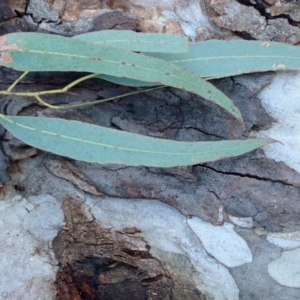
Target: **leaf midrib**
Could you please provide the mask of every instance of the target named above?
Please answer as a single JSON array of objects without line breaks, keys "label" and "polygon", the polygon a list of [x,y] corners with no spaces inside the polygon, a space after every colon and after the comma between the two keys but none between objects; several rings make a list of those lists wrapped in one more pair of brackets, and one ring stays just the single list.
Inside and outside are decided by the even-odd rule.
[{"label": "leaf midrib", "polygon": [[[176,42],[162,42],[164,41],[158,42],[139,40],[132,40],[126,39],[120,40],[122,39],[116,40],[110,40],[112,39],[105,41],[93,42],[93,44],[98,44],[96,45],[102,44],[106,45],[105,44],[109,45],[110,43],[121,42],[135,42],[149,44],[161,44],[166,45],[164,44],[171,45],[182,45],[182,43]],[[76,37],[75,35],[74,39]]]},{"label": "leaf midrib", "polygon": [[173,63],[176,63],[194,61],[208,60],[227,59],[237,59],[260,58],[264,59],[269,58],[278,58],[291,59],[295,59],[300,60],[300,57],[293,57],[285,56],[277,55],[279,56],[274,55],[270,56],[271,55],[254,55],[248,56],[250,55],[244,56],[240,56],[217,56],[201,58],[182,59],[178,60],[169,60]]},{"label": "leaf midrib", "polygon": [[[27,49],[14,49],[9,51],[14,52],[35,53],[45,55],[59,55],[64,57],[68,57],[83,58],[89,60],[91,60],[91,56],[87,56],[74,54],[70,54],[58,52],[43,51]],[[146,68],[137,64],[136,63],[134,67],[136,67],[142,69],[146,71],[152,71],[152,72],[161,74],[165,76],[169,76],[183,81],[193,85],[194,86],[201,89],[201,86],[200,86],[196,84],[192,81],[187,80],[183,77],[178,77],[178,76],[171,73],[168,74],[170,75],[166,75],[166,73],[159,71],[155,70],[157,69]],[[101,58],[100,62],[101,61],[102,61],[115,64],[121,64],[119,61],[109,60]],[[177,69],[179,67],[177,66],[173,66],[178,70],[175,71],[181,71],[184,73],[188,73],[188,74],[196,76],[196,75],[192,73],[182,69],[183,70]],[[131,67],[128,63],[127,66]],[[152,59],[156,59],[158,58],[154,58]],[[125,64],[126,66],[126,61]]]}]

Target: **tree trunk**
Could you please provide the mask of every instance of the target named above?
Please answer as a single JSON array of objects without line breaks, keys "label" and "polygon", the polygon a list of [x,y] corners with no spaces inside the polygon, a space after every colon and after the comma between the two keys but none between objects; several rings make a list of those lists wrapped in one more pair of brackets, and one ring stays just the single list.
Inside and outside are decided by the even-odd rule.
[{"label": "tree trunk", "polygon": [[[270,72],[243,75],[210,81],[230,98],[241,111],[245,122],[244,131],[226,112],[195,95],[169,87],[124,98],[85,109],[58,111],[40,106],[31,98],[1,95],[0,112],[9,115],[41,116],[71,119],[154,137],[183,141],[213,141],[227,139],[242,139],[252,136],[270,136],[284,142],[287,148],[280,144],[264,148],[239,157],[194,166],[167,168],[131,167],[80,162],[35,149],[18,140],[1,127],[0,178],[1,188],[0,247],[2,254],[1,258],[0,295],[6,299],[129,299],[146,300],[227,299],[256,299],[299,300],[300,218],[300,192],[299,141],[297,123],[284,123],[297,117],[297,100],[282,122],[276,113],[288,107],[277,107],[276,96],[283,102],[289,97],[297,97],[296,85],[299,80],[297,73],[280,73]],[[252,7],[250,1],[187,1],[170,1],[167,5],[162,1],[67,1],[51,0],[11,1],[5,0],[0,3],[0,34],[21,31],[49,32],[69,36],[88,31],[108,29],[126,29],[148,32],[165,32],[188,35],[192,40],[241,38],[279,41],[294,44],[299,43],[300,29],[287,23],[290,18],[297,24],[297,5],[282,1],[282,11],[278,12],[272,0],[265,8],[262,3]],[[66,104],[89,101],[123,94],[134,89],[117,85],[98,79],[92,79],[61,95],[44,97],[47,102],[53,104]],[[55,89],[64,86],[83,74],[50,72],[46,73],[30,73],[16,88],[25,91]],[[5,90],[21,73],[0,67],[0,90]],[[289,141],[295,145],[295,154],[291,151]],[[281,131],[288,124],[291,131]]]}]

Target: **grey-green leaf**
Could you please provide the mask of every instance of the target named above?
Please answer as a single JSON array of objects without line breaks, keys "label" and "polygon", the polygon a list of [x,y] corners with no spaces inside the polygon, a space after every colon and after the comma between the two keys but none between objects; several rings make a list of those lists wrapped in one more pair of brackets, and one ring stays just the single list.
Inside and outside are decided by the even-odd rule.
[{"label": "grey-green leaf", "polygon": [[300,70],[300,51],[299,46],[295,46],[274,42],[251,41],[241,40],[222,41],[220,40],[210,40],[205,42],[189,43],[189,52],[180,54],[159,54],[149,53],[149,55],[172,62],[177,65],[198,75],[203,78],[218,78],[232,76],[246,73],[281,70]]},{"label": "grey-green leaf", "polygon": [[153,138],[94,125],[80,122],[54,118],[48,118],[5,116],[0,114],[0,123],[15,136],[30,145],[60,155],[83,161],[92,162],[97,162],[103,164],[113,163],[134,166],[140,166],[167,167],[192,165],[234,156],[240,155],[272,142],[272,140],[264,139],[235,140],[210,142],[183,142]]},{"label": "grey-green leaf", "polygon": [[240,121],[241,125],[243,123],[241,113],[231,100],[211,84],[202,79],[198,76],[175,65],[169,62],[140,54],[120,49],[99,46],[94,44],[73,39],[59,36],[35,33],[12,33],[0,37],[0,65],[24,71],[79,71],[103,74],[149,82],[157,82],[162,85],[170,86],[189,91],[199,95],[208,100],[213,102],[226,110]]},{"label": "grey-green leaf", "polygon": [[[194,43],[189,43],[189,52],[180,54],[168,54],[148,53],[148,55],[169,61],[204,78],[218,78],[238,75],[246,73],[282,70],[300,70],[300,50],[299,46],[294,46],[273,42],[248,41],[242,40],[220,41],[222,40],[211,40]],[[120,78],[110,76],[106,79],[104,75],[103,79],[120,84],[127,85],[127,82]],[[151,86],[151,83],[131,80],[132,86]],[[156,85],[154,82],[152,85]]]},{"label": "grey-green leaf", "polygon": [[188,52],[188,47],[187,38],[175,35],[170,34],[150,33],[138,33],[133,31],[125,30],[105,30],[99,31],[86,33],[74,36],[73,38],[101,46],[107,46],[125,50],[141,52],[148,52],[171,53],[181,53]]},{"label": "grey-green leaf", "polygon": [[133,87],[147,87],[156,86],[160,84],[158,82],[154,83],[155,82],[149,82],[138,80],[128,78],[124,77],[119,77],[108,75],[99,75],[95,77],[114,83],[120,85],[128,86]]}]

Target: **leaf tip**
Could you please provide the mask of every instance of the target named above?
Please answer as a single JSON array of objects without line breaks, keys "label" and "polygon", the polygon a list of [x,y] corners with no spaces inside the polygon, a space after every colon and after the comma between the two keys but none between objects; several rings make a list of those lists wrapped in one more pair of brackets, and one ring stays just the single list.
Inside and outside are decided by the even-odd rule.
[{"label": "leaf tip", "polygon": [[231,108],[231,114],[237,119],[238,123],[242,128],[244,131],[245,127],[245,126],[243,118],[239,109],[234,105],[232,105]]},{"label": "leaf tip", "polygon": [[275,143],[281,143],[279,144],[283,145],[285,144],[280,141],[275,139],[269,139],[271,138],[267,139],[268,143],[268,144]]}]

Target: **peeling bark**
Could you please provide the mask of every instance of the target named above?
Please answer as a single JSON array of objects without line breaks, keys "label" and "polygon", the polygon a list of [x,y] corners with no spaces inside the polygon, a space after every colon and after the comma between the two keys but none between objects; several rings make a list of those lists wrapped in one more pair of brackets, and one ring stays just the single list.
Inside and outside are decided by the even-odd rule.
[{"label": "peeling bark", "polygon": [[[58,265],[49,260],[57,272],[54,288],[57,292],[57,299],[170,299],[175,300],[218,299],[298,299],[298,289],[276,283],[266,267],[281,255],[292,243],[285,246],[288,238],[297,245],[300,228],[300,175],[285,164],[267,158],[261,149],[240,157],[189,167],[168,169],[89,164],[60,157],[29,147],[1,128],[0,177],[0,204],[21,206],[22,218],[33,213],[33,196],[52,195],[62,206],[66,221],[51,245]],[[54,13],[42,17],[37,8],[39,3],[31,0],[29,12],[27,1],[2,1],[0,5],[0,35],[16,31],[52,32],[70,36],[87,31],[106,29],[127,29],[145,31],[185,33],[184,26],[191,25],[190,37],[199,40],[215,37],[225,39],[233,37],[279,41],[295,44],[300,40],[297,15],[298,6],[287,1],[218,1],[174,1],[173,6],[165,8],[165,1],[160,1],[155,9],[148,7],[144,1],[46,1],[48,9]],[[194,95],[170,87],[121,99],[115,102],[80,110],[58,112],[38,105],[31,99],[12,96],[1,97],[0,112],[13,115],[17,114],[72,119],[155,137],[187,141],[202,140],[209,141],[247,137],[253,132],[270,127],[275,120],[265,111],[257,95],[270,83],[275,73],[240,75],[211,82],[231,98],[241,111],[245,121],[245,131],[222,110]],[[252,255],[239,258],[243,263],[229,269],[215,257],[188,225],[197,218],[215,229],[232,228],[231,232],[244,241],[243,246]],[[76,96],[69,94],[47,96],[46,100],[52,104],[70,104],[76,101],[90,101],[130,91],[128,87],[122,87],[93,78],[73,89]],[[157,205],[159,209],[151,211],[150,224],[159,215],[160,209],[168,212],[150,229],[142,231],[141,224],[130,225],[132,211],[113,211],[120,213],[109,220],[114,226],[106,226],[104,221],[97,217],[87,203],[106,203],[106,213],[110,212],[109,202],[114,203],[127,203],[142,207],[143,202],[150,206],[142,218],[147,220],[151,208]],[[31,73],[18,86],[19,91],[58,88],[79,77],[79,73]],[[21,73],[0,67],[0,89],[6,89]],[[5,55],[5,35],[0,40],[1,62],[10,61]],[[153,246],[148,235],[158,232],[155,242],[160,243],[161,248]],[[176,14],[176,18],[162,16],[163,9]],[[238,251],[224,247],[226,258]],[[206,21],[200,17],[202,11],[208,12]],[[45,244],[35,251],[45,253]],[[48,222],[41,222],[40,228],[47,227]],[[192,20],[188,19],[192,10],[195,16]],[[183,229],[183,233],[177,229],[178,223]],[[98,209],[104,211],[105,207],[99,205]],[[28,284],[25,289],[30,297]],[[223,241],[221,236],[215,243]],[[175,236],[178,230],[182,236]]]},{"label": "peeling bark", "polygon": [[60,265],[60,270],[57,274],[56,280],[57,284],[57,299],[108,299],[171,299],[171,291],[174,284],[170,274],[164,270],[157,259],[152,258],[147,243],[137,236],[134,228],[129,228],[124,232],[113,232],[103,229],[93,220],[89,220],[81,211],[81,206],[77,204],[71,199],[65,199],[63,203],[63,207],[65,214],[66,224],[53,241],[53,248]]}]

